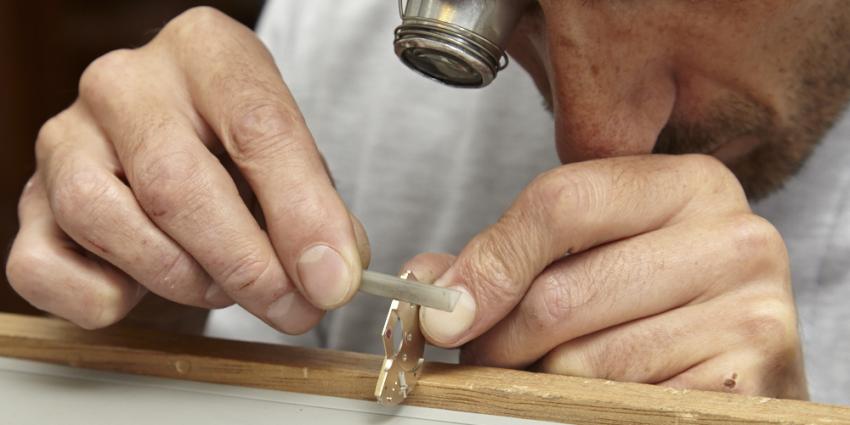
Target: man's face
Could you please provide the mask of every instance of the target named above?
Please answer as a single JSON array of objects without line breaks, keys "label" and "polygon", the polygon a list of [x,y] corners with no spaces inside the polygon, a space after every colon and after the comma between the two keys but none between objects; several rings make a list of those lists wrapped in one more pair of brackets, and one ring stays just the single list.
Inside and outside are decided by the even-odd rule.
[{"label": "man's face", "polygon": [[850,6],[842,0],[702,1],[587,0],[541,0],[524,15],[507,51],[530,72],[555,116],[558,153],[563,163],[629,154],[699,152],[713,155],[733,169],[749,195],[758,198],[779,186],[784,179],[795,172],[844,107],[850,95]]}]

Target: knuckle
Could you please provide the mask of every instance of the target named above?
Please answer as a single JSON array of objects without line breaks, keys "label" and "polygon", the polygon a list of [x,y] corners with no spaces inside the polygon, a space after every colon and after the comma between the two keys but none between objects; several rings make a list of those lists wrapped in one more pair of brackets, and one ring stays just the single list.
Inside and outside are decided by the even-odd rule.
[{"label": "knuckle", "polygon": [[240,112],[236,113],[230,127],[230,143],[231,156],[237,163],[244,164],[253,160],[271,157],[277,152],[295,150],[301,147],[300,142],[305,135],[301,130],[300,114],[295,110],[280,103],[256,102],[242,108]]},{"label": "knuckle", "polygon": [[752,270],[773,275],[778,272],[783,276],[788,273],[789,261],[786,245],[780,233],[770,222],[759,216],[753,214],[737,215],[731,221],[732,245],[742,258],[750,259]]},{"label": "knuckle", "polygon": [[774,299],[767,301],[762,301],[751,307],[741,323],[744,337],[747,341],[754,360],[754,364],[762,373],[757,379],[735,387],[732,391],[747,395],[762,394],[773,394],[781,397],[781,392],[777,393],[789,380],[802,375],[800,358],[801,352],[799,335],[797,330],[796,317],[792,302]]},{"label": "knuckle", "polygon": [[541,293],[539,304],[532,308],[524,309],[522,317],[523,317],[527,328],[536,333],[545,331],[557,326],[560,323],[568,322],[572,311],[569,304],[570,295],[566,285],[554,276],[554,274],[548,273],[535,283],[540,289]]},{"label": "knuckle", "polygon": [[785,356],[790,350],[797,350],[798,338],[796,323],[796,314],[792,303],[776,298],[760,299],[748,307],[739,325],[740,330],[744,337],[755,347],[763,351],[766,357],[779,356]]},{"label": "knuckle", "polygon": [[[567,225],[571,228],[581,228],[590,224],[588,220],[594,218],[586,211],[596,211],[606,203],[605,196],[601,180],[583,167],[568,166],[560,167],[542,174],[535,178],[521,197],[520,203],[529,214],[539,214],[539,221],[546,224],[548,232],[555,235],[569,234],[569,229],[562,228]],[[571,246],[569,252],[577,252],[585,247],[580,246]],[[569,221],[563,218],[569,216]]]},{"label": "knuckle", "polygon": [[725,196],[733,195],[738,201],[734,204],[744,206],[748,205],[742,186],[733,172],[724,164],[718,159],[710,155],[700,154],[688,154],[681,156],[682,165],[695,172],[699,182],[708,182],[711,183],[703,186],[711,195],[721,195]]},{"label": "knuckle", "polygon": [[50,194],[50,203],[57,222],[77,227],[82,226],[86,228],[96,224],[102,217],[106,206],[111,203],[105,199],[111,196],[110,184],[105,176],[95,171],[82,169],[73,171],[68,173],[57,180]]},{"label": "knuckle", "polygon": [[96,59],[83,71],[79,83],[79,97],[98,103],[104,99],[107,94],[112,94],[120,90],[123,85],[129,71],[133,70],[136,65],[136,53],[129,49],[118,49],[110,52]]},{"label": "knuckle", "polygon": [[65,124],[60,120],[61,114],[46,121],[40,128],[37,134],[35,145],[35,151],[36,157],[39,163],[44,162],[56,149],[61,143],[64,138],[65,130]]},{"label": "knuckle", "polygon": [[164,154],[137,157],[134,166],[135,178],[131,180],[131,186],[135,195],[143,209],[154,218],[166,216],[172,217],[178,214],[189,213],[198,208],[199,200],[207,196],[207,187],[206,178],[203,174],[200,160],[188,152],[169,152]]},{"label": "knuckle", "polygon": [[529,308],[525,308],[522,316],[526,323],[527,328],[534,332],[544,332],[556,328],[564,330],[565,324],[573,323],[575,318],[580,315],[580,311],[584,306],[594,303],[599,293],[593,284],[589,274],[583,267],[553,269],[540,276],[534,284],[535,290],[539,291],[538,303],[528,304]]},{"label": "knuckle", "polygon": [[7,279],[10,285],[21,297],[34,304],[40,296],[36,288],[31,284],[34,271],[45,270],[49,265],[48,256],[36,250],[17,249],[13,248],[7,261],[5,270]]},{"label": "knuckle", "polygon": [[172,19],[163,29],[161,34],[167,36],[172,36],[178,38],[190,38],[194,39],[205,36],[207,34],[219,34],[223,23],[230,21],[229,17],[215,8],[208,6],[198,6],[189,9]]},{"label": "knuckle", "polygon": [[[167,134],[173,137],[185,137],[188,128],[181,125],[176,117],[171,114],[158,114],[147,111],[135,115],[133,120],[126,123],[122,129],[124,133],[120,143],[125,146],[126,150],[125,156],[131,159],[138,159],[144,161],[151,161],[167,159],[172,156],[178,156],[182,154],[189,155],[188,152],[179,151],[175,152],[164,148],[163,144],[157,142]],[[144,168],[138,167],[133,167],[132,171],[145,172]],[[149,162],[142,162],[143,165]]]}]

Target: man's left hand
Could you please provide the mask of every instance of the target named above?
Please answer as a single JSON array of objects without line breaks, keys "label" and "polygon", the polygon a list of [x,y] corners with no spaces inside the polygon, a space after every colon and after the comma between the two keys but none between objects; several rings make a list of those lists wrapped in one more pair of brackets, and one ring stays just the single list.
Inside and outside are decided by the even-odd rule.
[{"label": "man's left hand", "polygon": [[410,261],[407,268],[441,276],[435,284],[460,290],[465,294],[452,314],[426,308],[421,311],[422,329],[431,343],[445,347],[462,347],[462,362],[501,367],[526,368],[567,375],[659,384],[671,387],[699,389],[788,398],[807,398],[807,394],[786,247],[773,225],[752,213],[738,180],[722,163],[706,155],[671,156],[647,155],[597,160],[561,166],[535,178],[498,222],[475,237],[455,259],[444,255],[425,254]]}]

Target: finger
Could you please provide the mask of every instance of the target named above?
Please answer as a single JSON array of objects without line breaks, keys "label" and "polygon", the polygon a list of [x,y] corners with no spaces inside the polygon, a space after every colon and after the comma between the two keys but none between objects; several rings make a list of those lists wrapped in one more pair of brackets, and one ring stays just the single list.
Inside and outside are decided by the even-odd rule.
[{"label": "finger", "polygon": [[547,354],[534,367],[543,372],[591,378],[598,378],[629,382],[658,383],[679,374],[724,352],[732,350],[750,342],[731,325],[733,321],[727,317],[720,323],[716,320],[717,314],[724,314],[727,303],[715,300],[706,304],[688,306],[647,318],[627,323],[572,340],[558,346]]},{"label": "finger", "polygon": [[406,262],[399,271],[400,274],[408,270],[412,272],[419,282],[433,282],[447,270],[455,260],[455,256],[449,254],[428,252],[420,254]]},{"label": "finger", "polygon": [[[795,311],[790,298],[784,302],[779,302],[753,291],[748,298],[731,293],[724,296],[725,306],[719,307],[716,316],[723,319],[708,322],[726,328],[727,332],[737,335],[740,341],[726,348],[725,353],[706,360],[659,383],[674,388],[686,388],[785,398],[807,399],[808,395]],[[713,344],[713,339],[707,338]]]},{"label": "finger", "polygon": [[703,308],[689,307],[616,327],[579,338],[558,346],[537,363],[534,368],[546,373],[604,379],[625,382],[657,383],[673,376],[720,353],[734,343],[733,334],[716,332],[718,327],[708,327]]},{"label": "finger", "polygon": [[[181,98],[176,88],[165,92],[149,89],[146,85],[150,72],[160,76],[165,87],[176,78],[167,67],[148,69],[155,61],[138,56],[153,53],[133,51],[116,53],[98,60],[87,69],[81,81],[81,95],[113,145],[134,194],[140,205],[153,222],[195,259],[228,296],[254,315],[285,333],[301,333],[313,326],[322,317],[322,311],[308,304],[288,279],[266,234],[259,226],[240,196],[235,184],[224,167],[201,141],[194,121],[186,117],[186,109],[180,109],[186,99]],[[119,83],[108,78],[118,71],[123,77]]]},{"label": "finger", "polygon": [[738,350],[708,360],[689,369],[674,377],[658,384],[662,386],[679,389],[692,389],[740,394],[744,395],[807,400],[809,395],[805,385],[788,386],[787,382],[805,382],[804,373],[800,356],[794,364],[790,364],[777,368],[775,363],[765,359],[762,352],[755,350]]},{"label": "finger", "polygon": [[[191,33],[180,31],[164,34],[186,40],[173,45],[184,45],[194,53],[190,61],[188,55],[179,56],[178,65],[189,76],[189,90],[196,106],[247,179],[261,205],[272,242],[287,274],[314,304],[322,308],[334,308],[348,301],[358,289],[361,266],[353,223],[346,208],[333,186],[311,135],[271,56],[249,29],[218,13],[205,10],[193,20]],[[250,64],[250,71],[246,73],[246,64]]]},{"label": "finger", "polygon": [[673,157],[652,155],[591,161],[560,167],[536,179],[519,197],[499,222],[474,238],[464,249],[453,266],[434,284],[456,289],[464,293],[457,309],[450,314],[427,308],[422,310],[423,329],[434,344],[442,346],[458,346],[485,332],[513,309],[525,293],[532,280],[548,265],[568,253],[577,253],[601,244],[677,224],[686,218],[749,211],[743,192],[731,172],[718,162],[699,155]]},{"label": "finger", "polygon": [[[636,320],[657,315],[688,304],[700,304],[720,294],[755,281],[770,282],[765,285],[756,285],[772,297],[791,298],[788,289],[773,282],[786,282],[786,267],[776,271],[774,258],[780,258],[784,248],[781,242],[770,242],[762,235],[771,232],[772,228],[767,222],[752,215],[701,221],[684,226],[673,226],[599,247],[593,250],[570,256],[555,263],[536,278],[523,299],[507,317],[483,335],[467,345],[467,358],[483,364],[505,367],[524,367],[538,359],[561,343]],[[699,247],[699,249],[682,249],[682,247]]]},{"label": "finger", "polygon": [[17,293],[37,308],[67,319],[82,327],[89,329],[105,327],[123,318],[145,293],[144,289],[121,272],[108,265],[86,257],[62,232],[53,220],[43,186],[37,176],[32,178],[23,193],[19,205],[20,229],[14,241],[6,267],[8,280]]},{"label": "finger", "polygon": [[182,246],[210,275],[226,294],[250,312],[280,330],[289,333],[301,333],[312,327],[322,317],[322,311],[312,306],[299,294],[284,271],[266,234],[259,226],[242,200],[235,185],[219,162],[198,140],[189,127],[173,120],[173,116],[152,112],[147,116],[161,122],[153,132],[138,140],[116,128],[112,134],[120,160],[128,170],[127,177],[140,204],[157,225]]},{"label": "finger", "polygon": [[128,187],[116,175],[121,168],[107,141],[83,108],[78,104],[49,121],[40,132],[37,148],[40,170],[56,222],[64,232],[84,248],[117,267],[157,295],[179,303],[209,308],[223,307],[232,303],[225,293],[219,290],[206,272],[183,249],[160,230],[144,213]]},{"label": "finger", "polygon": [[760,382],[754,378],[759,375],[759,362],[754,353],[746,351],[736,351],[706,361],[668,380],[663,381],[659,385],[679,389],[690,389],[719,392],[728,392],[749,395],[761,394],[764,389]]},{"label": "finger", "polygon": [[[249,207],[252,214],[264,230],[267,228],[265,221],[256,198],[242,175],[238,171],[230,158],[223,158],[222,161],[229,174],[236,184],[241,197]],[[362,268],[367,269],[371,261],[371,248],[368,236],[363,225],[356,216],[350,213],[349,216],[354,228],[354,232]],[[331,176],[327,168],[327,164],[323,161],[325,171]]]}]

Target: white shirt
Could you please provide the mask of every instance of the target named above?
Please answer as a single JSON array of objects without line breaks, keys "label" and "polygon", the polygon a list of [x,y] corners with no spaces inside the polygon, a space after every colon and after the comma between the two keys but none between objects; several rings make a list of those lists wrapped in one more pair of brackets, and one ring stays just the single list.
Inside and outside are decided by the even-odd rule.
[{"label": "white shirt", "polygon": [[[519,192],[538,174],[559,164],[555,153],[553,122],[531,80],[517,64],[507,67],[489,87],[479,90],[452,89],[432,82],[403,67],[392,51],[393,29],[399,22],[395,3],[384,0],[328,1],[269,1],[259,24],[259,34],[273,54],[333,174],[341,196],[366,227],[373,249],[372,269],[394,274],[407,259],[423,251],[458,252],[470,238],[496,220]],[[850,300],[850,172],[850,119],[846,119],[833,130],[801,172],[782,190],[755,208],[779,228],[789,246],[811,391],[814,400],[850,404],[850,310],[843,303]],[[296,338],[279,334],[236,306],[213,313],[206,332],[215,336],[380,353],[382,348],[378,334],[388,307],[388,301],[360,293],[351,304],[329,314],[315,330]],[[425,356],[432,360],[452,360],[457,353],[429,348]]]}]

